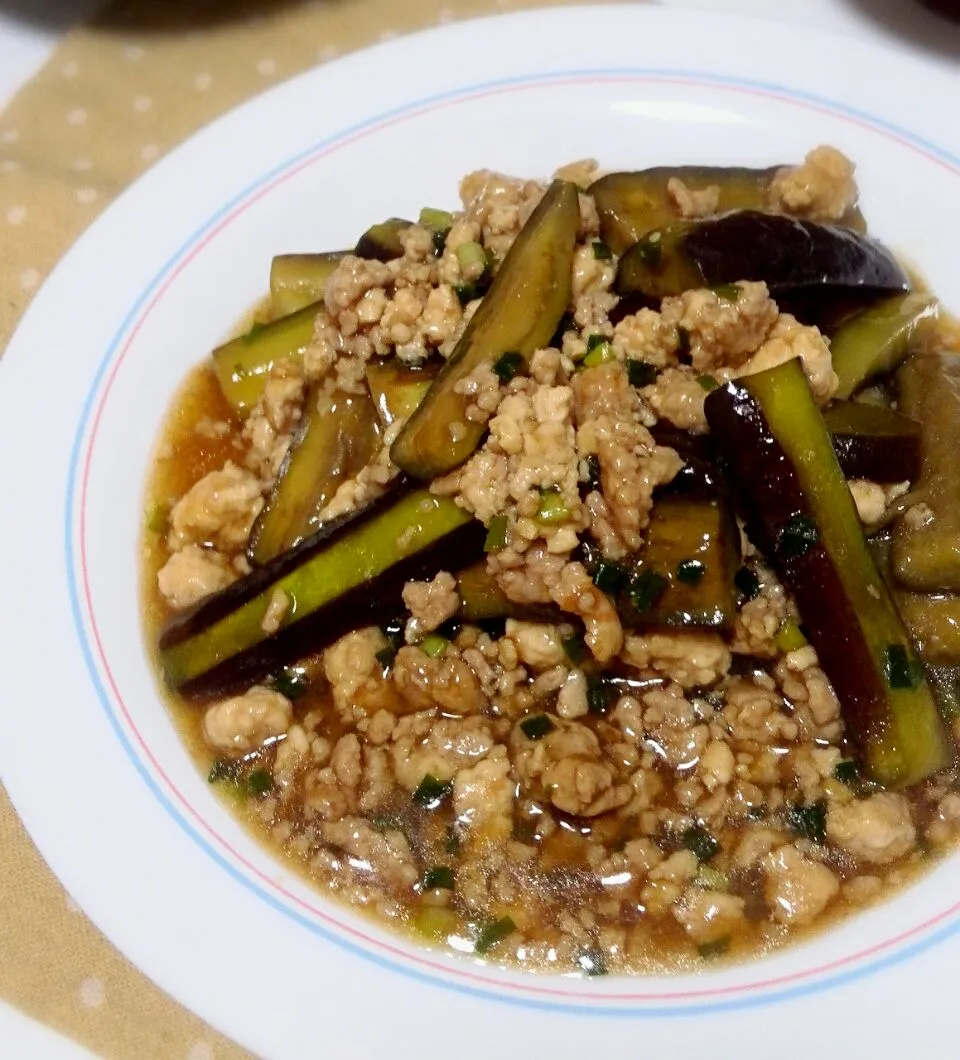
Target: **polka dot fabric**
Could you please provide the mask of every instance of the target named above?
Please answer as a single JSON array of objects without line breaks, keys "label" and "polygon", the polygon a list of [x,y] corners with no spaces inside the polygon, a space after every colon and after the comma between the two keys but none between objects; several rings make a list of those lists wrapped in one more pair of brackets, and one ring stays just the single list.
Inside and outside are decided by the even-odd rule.
[{"label": "polka dot fabric", "polygon": [[[359,47],[433,25],[485,14],[550,4],[532,0],[353,0],[349,3],[309,0],[120,0],[109,5],[97,21],[68,36],[46,66],[0,116],[0,350],[4,349],[19,319],[49,272],[79,235],[120,192],[176,144],[224,112],[279,81]],[[4,896],[0,908],[0,997],[110,1060],[230,1060],[251,1056],[175,1003],[135,969],[100,935],[43,864],[0,786],[0,848],[4,853]]]}]

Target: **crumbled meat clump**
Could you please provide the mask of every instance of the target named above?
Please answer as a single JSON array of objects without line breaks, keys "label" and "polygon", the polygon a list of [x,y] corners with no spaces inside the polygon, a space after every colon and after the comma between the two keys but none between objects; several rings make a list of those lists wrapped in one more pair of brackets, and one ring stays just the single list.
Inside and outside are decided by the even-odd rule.
[{"label": "crumbled meat clump", "polygon": [[[847,909],[873,902],[960,834],[960,796],[954,768],[907,792],[880,790],[857,771],[840,701],[806,633],[797,604],[743,526],[732,545],[737,595],[725,625],[696,625],[687,606],[644,614],[643,589],[660,528],[660,498],[683,505],[684,459],[713,445],[706,435],[705,400],[714,387],[799,358],[818,405],[827,406],[839,388],[828,337],[782,309],[760,280],[693,288],[640,308],[619,304],[608,216],[590,190],[600,167],[588,158],[557,171],[579,188],[579,229],[571,261],[571,302],[556,336],[525,359],[480,363],[455,384],[463,415],[442,426],[454,441],[468,423],[484,429],[480,444],[460,465],[426,485],[485,524],[484,554],[451,549],[357,621],[365,624],[240,694],[184,709],[214,761],[210,779],[248,798],[249,820],[328,891],[435,944],[474,950],[486,959],[568,973],[660,971],[767,950]],[[250,538],[306,414],[323,419],[341,399],[368,401],[373,368],[392,365],[404,381],[429,376],[447,361],[547,185],[480,169],[463,178],[456,211],[426,210],[417,224],[401,224],[391,261],[343,255],[328,282],[305,351],[272,364],[254,405],[232,421],[218,405],[190,424],[200,470],[192,487],[162,498],[169,517],[148,548],[161,613],[187,609],[251,571]],[[765,209],[809,220],[858,224],[853,164],[834,148],[819,147],[769,180]],[[367,463],[329,491],[321,524],[380,497],[400,474],[390,450],[406,422],[379,402],[380,421]],[[665,183],[667,221],[715,216],[724,197],[721,181],[688,177],[689,169]],[[848,486],[863,525],[875,528],[913,484],[853,479]],[[270,590],[256,619],[264,637],[282,637],[302,606],[295,586]],[[649,584],[695,597],[711,585],[675,557]],[[905,518],[910,525],[930,521],[933,510],[918,502]]]}]

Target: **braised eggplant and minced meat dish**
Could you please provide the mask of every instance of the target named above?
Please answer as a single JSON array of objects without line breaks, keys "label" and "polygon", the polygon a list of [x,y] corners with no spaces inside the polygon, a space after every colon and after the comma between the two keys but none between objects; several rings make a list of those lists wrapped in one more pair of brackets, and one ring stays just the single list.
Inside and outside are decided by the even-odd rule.
[{"label": "braised eggplant and minced meat dish", "polygon": [[816,147],[802,162],[763,170],[690,166],[601,174],[593,161],[567,165],[548,183],[474,171],[460,183],[461,208],[375,223],[351,250],[275,257],[268,296],[243,331],[190,373],[168,414],[150,475],[143,536],[146,629],[176,722],[211,784],[259,837],[327,893],[425,942],[508,965],[583,975],[669,972],[759,955],[885,897],[953,847],[960,828],[960,474],[960,328],[865,226],[850,160],[832,147]]}]

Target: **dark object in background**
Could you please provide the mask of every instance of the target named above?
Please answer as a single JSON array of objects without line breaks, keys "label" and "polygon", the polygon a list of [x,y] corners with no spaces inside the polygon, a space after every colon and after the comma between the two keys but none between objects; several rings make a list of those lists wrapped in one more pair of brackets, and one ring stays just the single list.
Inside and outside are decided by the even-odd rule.
[{"label": "dark object in background", "polygon": [[960,0],[919,0],[922,5],[942,16],[956,21],[960,21]]}]

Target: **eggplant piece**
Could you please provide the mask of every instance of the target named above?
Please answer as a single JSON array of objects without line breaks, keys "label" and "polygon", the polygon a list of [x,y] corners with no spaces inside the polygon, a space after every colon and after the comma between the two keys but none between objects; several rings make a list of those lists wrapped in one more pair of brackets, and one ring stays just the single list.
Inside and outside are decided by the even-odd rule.
[{"label": "eggplant piece", "polygon": [[373,459],[379,440],[378,420],[369,396],[338,394],[332,399],[323,391],[312,390],[307,399],[305,411],[290,448],[283,460],[272,494],[252,529],[248,554],[255,565],[262,565],[296,545],[319,528],[319,515],[342,483],[353,477]]},{"label": "eggplant piece", "polygon": [[408,419],[420,404],[436,376],[436,371],[431,365],[420,368],[405,367],[394,360],[370,362],[366,369],[366,378],[372,399],[383,426],[388,427],[397,419]]},{"label": "eggplant piece", "polygon": [[919,477],[921,468],[921,426],[917,421],[886,407],[842,400],[830,406],[823,414],[840,467],[846,477],[852,479],[868,479],[883,483],[913,481]]},{"label": "eggplant piece", "polygon": [[666,627],[732,629],[736,611],[735,575],[740,565],[740,539],[732,510],[723,498],[693,499],[686,497],[664,497],[654,503],[643,548],[618,599],[618,607],[624,626],[636,628]]},{"label": "eggplant piece", "polygon": [[385,262],[404,256],[404,248],[400,238],[401,232],[412,226],[413,222],[399,218],[391,218],[386,221],[372,226],[359,238],[353,253],[358,257]]},{"label": "eggplant piece", "polygon": [[709,394],[705,403],[706,417],[729,471],[752,540],[761,548],[797,601],[804,627],[839,697],[848,733],[858,746],[864,769],[871,779],[887,787],[902,787],[926,778],[948,763],[949,751],[937,705],[890,594],[865,542],[855,507],[800,361],[793,359],[774,368],[729,383]]},{"label": "eggplant piece", "polygon": [[921,334],[936,323],[940,305],[931,295],[915,292],[887,299],[857,314],[842,324],[831,339],[832,364],[839,380],[836,398],[847,399],[870,379],[894,370],[902,363]]},{"label": "eggplant piece", "polygon": [[286,358],[294,361],[301,360],[305,350],[313,340],[315,318],[324,307],[322,301],[308,306],[294,313],[264,325],[254,325],[249,331],[214,350],[212,356],[217,377],[224,395],[236,412],[242,415],[248,413],[261,397],[268,375],[274,363]]},{"label": "eggplant piece", "polygon": [[[621,254],[650,231],[669,225],[678,219],[677,211],[668,191],[668,181],[676,177],[694,192],[715,185],[719,193],[716,214],[737,210],[753,210],[767,212],[771,186],[777,174],[785,166],[774,166],[765,169],[685,165],[672,167],[656,167],[640,171],[610,173],[597,180],[588,190],[595,200],[600,220],[602,240],[617,254]],[[839,223],[860,232],[865,231],[866,226],[860,210],[853,206]]]},{"label": "eggplant piece", "polygon": [[392,460],[401,468],[420,479],[430,479],[454,469],[473,453],[485,432],[486,425],[469,420],[466,413],[471,398],[457,391],[457,385],[482,364],[496,365],[505,354],[515,355],[517,368],[539,348],[548,344],[570,302],[573,255],[580,223],[578,186],[569,182],[554,181],[509,249],[478,309],[422,402],[401,431],[391,449]]},{"label": "eggplant piece", "polygon": [[927,592],[960,592],[960,476],[957,471],[957,454],[960,449],[960,353],[938,350],[913,355],[899,370],[897,377],[901,410],[921,422],[922,470],[917,492],[927,506],[929,519],[917,520],[910,511],[896,523],[892,549],[892,564],[896,580],[906,588]]},{"label": "eggplant piece", "polygon": [[[386,494],[363,509],[327,523],[299,545],[239,581],[174,618],[165,627],[158,642],[162,672],[171,687],[187,695],[215,695],[241,689],[326,646],[350,630],[376,623],[403,610],[402,589],[407,580],[430,579],[443,569],[460,569],[482,556],[485,528],[450,499],[437,497],[401,478]],[[289,604],[278,631],[268,636],[261,627],[268,608],[277,591],[285,594]]]},{"label": "eggplant piece", "polygon": [[773,297],[796,296],[874,298],[908,291],[909,280],[891,253],[877,241],[846,228],[746,210],[711,219],[678,222],[650,232],[628,250],[619,261],[616,287],[622,296],[639,296],[653,302],[692,288],[719,287],[741,280],[765,281]]},{"label": "eggplant piece", "polygon": [[271,308],[274,318],[287,316],[323,299],[327,283],[346,252],[331,252],[331,253],[279,255],[273,258],[270,276]]}]

